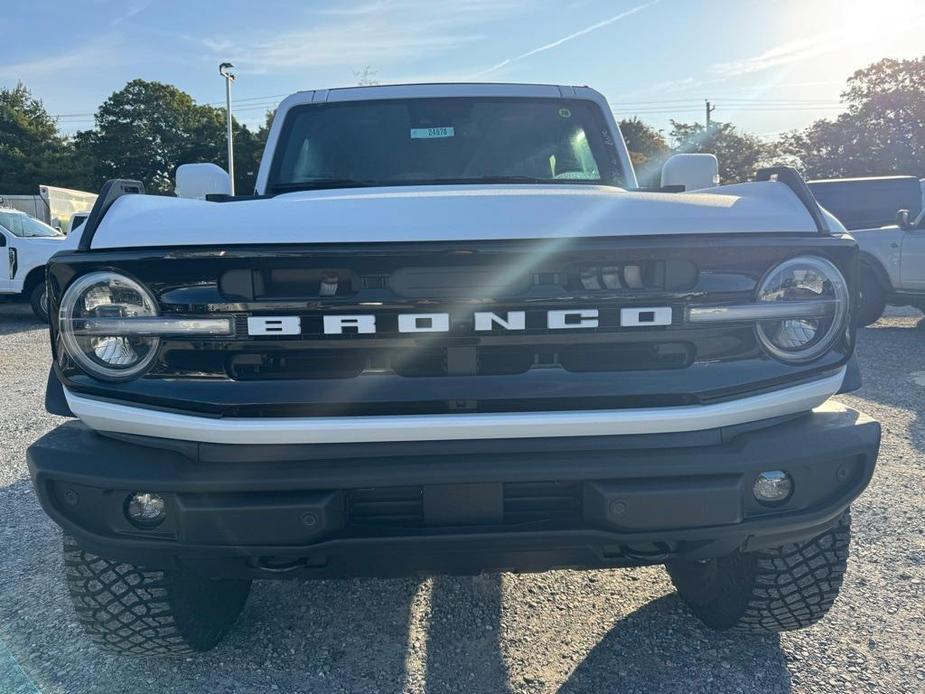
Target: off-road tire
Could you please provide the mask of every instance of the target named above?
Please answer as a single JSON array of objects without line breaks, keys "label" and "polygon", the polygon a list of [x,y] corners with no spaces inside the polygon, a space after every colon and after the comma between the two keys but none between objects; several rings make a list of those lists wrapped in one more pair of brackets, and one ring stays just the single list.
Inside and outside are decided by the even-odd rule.
[{"label": "off-road tire", "polygon": [[31,291],[30,296],[30,302],[33,312],[38,319],[44,322],[48,322],[49,317],[48,312],[48,302],[46,290],[46,283],[43,281],[35,285]]},{"label": "off-road tire", "polygon": [[103,650],[120,654],[162,656],[179,656],[207,650],[215,646],[229,630],[240,613],[250,590],[250,580],[212,580],[180,570],[148,570],[132,564],[106,559],[83,550],[72,537],[64,536],[64,559],[67,585],[79,620],[88,636]]},{"label": "off-road tire", "polygon": [[886,306],[886,296],[883,288],[872,270],[862,264],[860,282],[860,300],[856,320],[856,324],[860,327],[866,327],[876,322],[882,315]]},{"label": "off-road tire", "polygon": [[750,553],[737,552],[727,556],[703,562],[687,561],[674,561],[666,567],[681,597],[700,620],[713,629],[764,633],[788,631],[807,627],[819,621],[831,608],[840,590],[847,564],[850,535],[850,513],[846,511],[835,526],[814,539]]}]

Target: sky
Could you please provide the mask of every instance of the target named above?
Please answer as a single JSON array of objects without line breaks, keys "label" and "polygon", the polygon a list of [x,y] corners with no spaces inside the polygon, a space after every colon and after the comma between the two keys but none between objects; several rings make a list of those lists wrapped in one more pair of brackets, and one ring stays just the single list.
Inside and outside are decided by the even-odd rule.
[{"label": "sky", "polygon": [[0,23],[0,87],[25,82],[67,134],[93,126],[92,114],[103,100],[134,77],[176,84],[202,103],[224,104],[224,84],[216,66],[227,59],[236,64],[235,115],[250,126],[263,122],[265,110],[293,91],[355,84],[366,67],[379,83],[450,81],[528,82],[589,85],[606,95],[618,118],[635,116],[667,131],[671,120],[704,121],[706,98],[715,106],[714,118],[767,138],[839,113],[845,80],[856,70],[883,58],[925,57],[925,0],[304,0],[300,2],[166,0],[3,0]]}]

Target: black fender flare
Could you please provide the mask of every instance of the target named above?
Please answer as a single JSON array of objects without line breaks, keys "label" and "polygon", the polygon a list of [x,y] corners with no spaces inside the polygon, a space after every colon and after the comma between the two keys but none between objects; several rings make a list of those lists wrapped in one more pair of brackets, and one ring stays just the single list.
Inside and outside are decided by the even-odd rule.
[{"label": "black fender flare", "polygon": [[886,293],[891,293],[893,288],[888,274],[881,261],[868,252],[862,251],[859,256],[859,268],[861,273],[868,272],[872,272],[877,281]]},{"label": "black fender flare", "polygon": [[42,265],[33,268],[27,273],[24,279],[23,290],[23,294],[29,294],[38,283],[44,283],[46,279],[46,265]]}]

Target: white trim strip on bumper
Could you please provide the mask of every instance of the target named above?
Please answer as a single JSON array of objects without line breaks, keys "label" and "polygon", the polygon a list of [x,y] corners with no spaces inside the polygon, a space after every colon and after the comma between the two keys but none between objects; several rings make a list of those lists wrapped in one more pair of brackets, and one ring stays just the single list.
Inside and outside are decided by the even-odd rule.
[{"label": "white trim strip on bumper", "polygon": [[671,433],[719,428],[811,410],[820,405],[841,388],[846,368],[835,375],[811,382],[766,393],[714,404],[639,409],[426,415],[317,417],[311,418],[212,418],[161,411],[113,403],[82,396],[65,389],[66,398],[72,412],[91,428],[100,431],[212,443],[243,444],[278,444],[378,442],[557,437]]}]

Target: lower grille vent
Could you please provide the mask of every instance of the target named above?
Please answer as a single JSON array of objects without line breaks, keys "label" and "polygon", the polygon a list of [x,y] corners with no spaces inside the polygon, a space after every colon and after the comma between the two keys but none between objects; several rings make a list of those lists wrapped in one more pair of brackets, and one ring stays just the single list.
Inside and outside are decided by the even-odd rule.
[{"label": "lower grille vent", "polygon": [[[511,526],[529,523],[554,523],[564,525],[581,519],[582,513],[581,483],[547,482],[503,483],[503,526]],[[424,510],[424,488],[419,486],[374,488],[351,490],[347,496],[347,508],[348,526],[353,528],[378,529],[421,528],[430,526]]]}]

